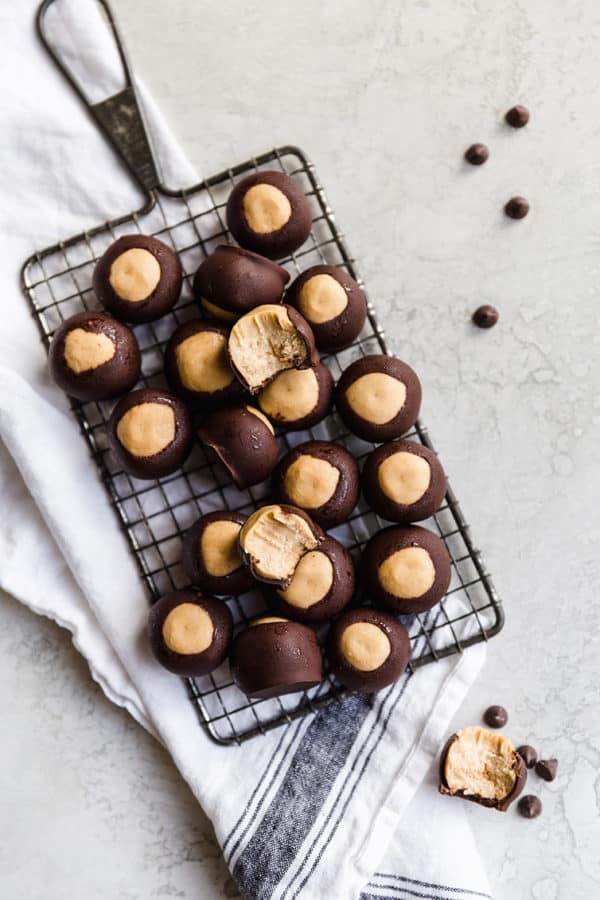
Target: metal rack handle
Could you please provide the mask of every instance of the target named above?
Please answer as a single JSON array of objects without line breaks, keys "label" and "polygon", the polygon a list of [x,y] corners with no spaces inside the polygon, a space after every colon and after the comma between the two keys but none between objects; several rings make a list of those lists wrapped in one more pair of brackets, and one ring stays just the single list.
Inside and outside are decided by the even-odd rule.
[{"label": "metal rack handle", "polygon": [[145,192],[150,194],[158,187],[160,180],[158,169],[125,51],[112,11],[107,0],[94,0],[103,10],[122,65],[125,86],[122,90],[96,103],[90,102],[82,87],[51,43],[45,25],[46,13],[57,0],[43,0],[38,10],[36,18],[36,29],[44,47],[77,94],[132,175]]}]

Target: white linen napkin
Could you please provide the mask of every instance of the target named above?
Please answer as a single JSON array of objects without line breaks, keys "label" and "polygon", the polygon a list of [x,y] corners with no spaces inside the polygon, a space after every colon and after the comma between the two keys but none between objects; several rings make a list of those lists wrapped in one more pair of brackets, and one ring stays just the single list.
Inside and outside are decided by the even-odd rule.
[{"label": "white linen napkin", "polygon": [[[40,47],[33,32],[34,3],[29,0],[0,10],[5,47],[0,64],[3,74],[0,189],[4,224],[0,255],[5,327],[0,337],[0,561],[0,585],[28,606],[67,628],[108,698],[123,706],[168,748],[177,766],[212,821],[226,858],[245,898],[273,898],[380,898],[490,896],[460,804],[437,796],[432,775],[418,792],[444,737],[451,718],[480,669],[485,655],[482,646],[425,668],[375,697],[358,696],[237,748],[216,746],[203,732],[181,682],[155,665],[146,643],[147,595],[66,400],[48,380],[43,346],[18,285],[18,266],[33,250],[140,205],[137,191]],[[64,26],[72,35],[73,15],[87,40],[69,40],[73,62],[85,48],[86,70],[92,82],[111,84],[103,23],[92,0],[58,0]],[[196,179],[146,94],[144,103],[166,182],[186,185]]]}]

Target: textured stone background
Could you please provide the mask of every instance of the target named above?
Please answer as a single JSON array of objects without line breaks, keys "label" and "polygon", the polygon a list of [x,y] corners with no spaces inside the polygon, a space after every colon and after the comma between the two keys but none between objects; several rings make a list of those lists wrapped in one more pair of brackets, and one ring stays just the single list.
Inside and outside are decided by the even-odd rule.
[{"label": "textured stone background", "polygon": [[[559,779],[539,789],[546,809],[537,823],[472,807],[469,812],[498,900],[572,900],[597,896],[600,890],[600,724],[599,705],[600,655],[598,469],[600,402],[598,281],[600,274],[600,7],[592,0],[378,2],[323,0],[209,3],[198,0],[114,0],[132,57],[197,168],[205,175],[278,143],[297,142],[313,157],[397,353],[417,367],[425,387],[424,414],[506,604],[508,626],[490,646],[487,667],[457,718],[457,727],[472,723],[489,702],[502,702],[511,710],[510,735],[560,759]],[[0,895],[52,900],[66,896],[123,900],[236,896],[207,824],[163,751],[100,695],[65,634],[6,599],[1,602],[0,673],[3,766],[0,772]],[[498,305],[502,322],[491,332],[478,332],[469,324],[470,311],[482,301]],[[501,206],[515,192],[529,197],[533,211],[522,223],[504,220]],[[531,107],[531,124],[518,133],[502,125],[502,113],[516,101]],[[475,139],[489,143],[492,158],[479,170],[461,163],[462,151]]]}]

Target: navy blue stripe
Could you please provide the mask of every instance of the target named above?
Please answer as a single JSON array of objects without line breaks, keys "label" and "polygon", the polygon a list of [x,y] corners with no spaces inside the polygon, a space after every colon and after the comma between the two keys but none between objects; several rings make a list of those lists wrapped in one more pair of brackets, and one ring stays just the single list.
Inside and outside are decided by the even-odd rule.
[{"label": "navy blue stripe", "polygon": [[[377,890],[393,890],[396,900],[403,900],[403,898],[418,898],[418,900],[456,900],[456,894],[440,893],[432,894],[415,891],[403,886],[387,885],[380,885],[375,888]],[[389,895],[376,895],[361,893],[360,900],[390,900]],[[468,894],[478,896],[492,900],[489,894],[485,894],[477,892],[465,892],[465,897]],[[448,889],[440,888],[441,892]],[[461,889],[449,888],[454,891]],[[435,888],[435,885],[430,885]]]},{"label": "navy blue stripe", "polygon": [[485,900],[491,900],[490,895],[486,893],[463,888],[422,881],[395,874],[387,873],[383,873],[375,872],[373,877],[398,881],[405,882],[422,887],[433,888],[437,890],[441,890],[452,893],[461,894],[485,898]]},{"label": "navy blue stripe", "polygon": [[312,827],[335,779],[341,770],[363,724],[374,704],[374,695],[356,695],[320,711],[308,728],[295,752],[285,776],[257,830],[246,846],[233,871],[234,877],[246,897],[256,900],[267,900],[293,861],[300,846]]}]

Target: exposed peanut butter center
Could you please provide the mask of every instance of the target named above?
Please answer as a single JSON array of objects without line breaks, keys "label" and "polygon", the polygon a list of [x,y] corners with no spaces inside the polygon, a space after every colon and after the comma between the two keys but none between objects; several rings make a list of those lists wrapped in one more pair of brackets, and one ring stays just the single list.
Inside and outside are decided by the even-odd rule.
[{"label": "exposed peanut butter center", "polygon": [[243,196],[243,205],[244,215],[249,226],[252,231],[259,234],[268,234],[280,230],[290,219],[292,212],[290,201],[282,191],[273,185],[265,183],[259,183],[248,189]]},{"label": "exposed peanut butter center", "polygon": [[330,500],[336,491],[340,478],[340,471],[328,461],[307,454],[299,457],[287,468],[284,478],[284,487],[292,503],[303,508],[316,509],[322,506]]},{"label": "exposed peanut butter center", "polygon": [[371,372],[360,377],[350,385],[346,392],[347,401],[354,412],[363,419],[376,425],[386,424],[396,417],[404,405],[406,398],[406,388],[403,382],[387,374],[379,372]]},{"label": "exposed peanut butter center", "polygon": [[370,672],[379,668],[387,659],[391,652],[391,643],[386,633],[375,624],[367,622],[356,622],[344,629],[341,638],[341,650],[343,655],[353,667],[361,671]]},{"label": "exposed peanut butter center", "polygon": [[283,582],[291,578],[301,558],[306,552],[315,548],[318,542],[309,525],[302,517],[294,513],[285,511],[280,505],[269,505],[258,510],[252,514],[241,529],[239,540],[243,551],[250,556],[256,575],[270,580]]},{"label": "exposed peanut butter center", "polygon": [[165,449],[174,441],[176,434],[176,421],[173,409],[167,404],[152,402],[145,402],[132,407],[124,413],[117,425],[116,431],[118,439],[124,448],[136,457],[152,457]]},{"label": "exposed peanut butter center", "polygon": [[257,619],[250,623],[250,627],[258,625],[270,623],[275,622],[285,622],[290,621],[284,618],[278,617],[263,617],[258,619]]},{"label": "exposed peanut butter center", "polygon": [[272,424],[263,412],[256,408],[251,406],[246,406],[247,411],[254,416],[264,423],[272,434],[275,434],[274,429]]},{"label": "exposed peanut butter center", "polygon": [[235,367],[249,386],[251,391],[255,392],[280,371],[293,368],[306,359],[307,351],[305,342],[290,319],[285,308],[277,304],[265,304],[254,309],[243,316],[234,324],[229,337],[229,352]]},{"label": "exposed peanut butter center", "polygon": [[426,593],[433,585],[435,578],[435,567],[429,554],[425,549],[417,547],[408,547],[396,551],[383,561],[378,570],[378,578],[384,590],[393,595],[405,599],[411,599],[419,597]]},{"label": "exposed peanut butter center", "polygon": [[321,273],[309,278],[302,286],[299,297],[300,311],[309,322],[316,324],[322,324],[335,318],[343,312],[348,303],[348,296],[343,286],[331,275]]},{"label": "exposed peanut butter center", "polygon": [[224,520],[210,522],[203,530],[200,541],[200,554],[205,568],[208,574],[215,577],[223,577],[228,575],[240,568],[242,564],[238,551],[238,541],[241,525],[235,522]]},{"label": "exposed peanut butter center", "polygon": [[178,371],[183,385],[190,390],[211,393],[224,389],[233,382],[234,378],[227,356],[227,340],[225,336],[213,331],[201,331],[187,338],[177,345],[175,352]]},{"label": "exposed peanut butter center", "polygon": [[142,248],[131,248],[118,256],[111,265],[109,275],[109,281],[112,288],[119,297],[129,302],[139,302],[145,300],[154,292],[161,278],[161,270],[158,261],[152,253]]},{"label": "exposed peanut butter center", "polygon": [[314,368],[301,370],[293,369],[283,372],[260,392],[258,400],[260,407],[266,414],[279,421],[294,421],[304,417],[313,412],[319,400],[319,387]]},{"label": "exposed peanut butter center", "polygon": [[162,633],[165,643],[171,651],[184,655],[196,654],[201,653],[210,647],[214,634],[214,627],[211,617],[203,608],[193,603],[184,602],[172,609],[167,616],[163,624]]},{"label": "exposed peanut butter center", "polygon": [[300,609],[307,609],[322,601],[332,587],[334,574],[332,562],[326,554],[318,550],[314,550],[307,553],[300,559],[291,582],[286,590],[279,590],[278,594],[289,604]]},{"label": "exposed peanut butter center", "polygon": [[234,322],[238,317],[236,314],[213,303],[204,298],[200,298],[200,306],[210,315],[217,319],[227,322]]},{"label": "exposed peanut butter center", "polygon": [[514,787],[517,775],[514,765],[514,749],[510,740],[501,735],[477,726],[473,726],[457,732],[458,737],[449,747],[446,758],[444,773],[447,786],[453,791],[461,791],[468,795],[475,795],[485,799],[498,800],[506,797]]},{"label": "exposed peanut butter center", "polygon": [[116,350],[115,343],[105,334],[88,331],[82,328],[75,328],[67,333],[64,343],[64,358],[68,367],[77,374],[93,370],[109,361],[115,356]]},{"label": "exposed peanut butter center", "polygon": [[383,492],[388,498],[397,503],[407,505],[416,503],[425,493],[429,487],[431,479],[431,470],[428,462],[418,455],[405,451],[401,451],[388,456],[378,467],[378,482]]}]

